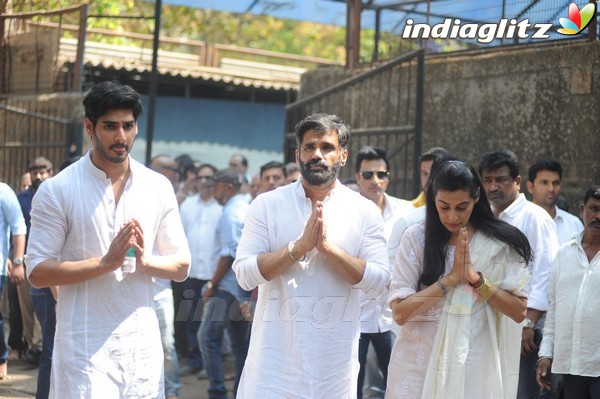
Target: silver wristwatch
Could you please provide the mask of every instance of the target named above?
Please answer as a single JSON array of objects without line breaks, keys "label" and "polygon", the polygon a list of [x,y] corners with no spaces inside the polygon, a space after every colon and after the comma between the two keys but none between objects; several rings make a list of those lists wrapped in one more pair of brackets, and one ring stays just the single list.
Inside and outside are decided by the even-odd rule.
[{"label": "silver wristwatch", "polygon": [[535,326],[535,322],[534,322],[528,318],[525,318],[524,321],[523,328],[534,328]]},{"label": "silver wristwatch", "polygon": [[14,258],[12,261],[13,265],[15,266],[19,266],[23,265],[23,258]]}]

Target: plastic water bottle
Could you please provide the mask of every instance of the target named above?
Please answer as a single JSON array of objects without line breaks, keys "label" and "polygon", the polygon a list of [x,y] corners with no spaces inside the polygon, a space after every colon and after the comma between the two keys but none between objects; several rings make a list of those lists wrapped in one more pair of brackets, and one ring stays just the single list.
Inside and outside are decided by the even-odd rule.
[{"label": "plastic water bottle", "polygon": [[131,247],[127,250],[124,262],[122,266],[122,272],[125,273],[134,273],[136,270],[136,255],[135,248]]}]

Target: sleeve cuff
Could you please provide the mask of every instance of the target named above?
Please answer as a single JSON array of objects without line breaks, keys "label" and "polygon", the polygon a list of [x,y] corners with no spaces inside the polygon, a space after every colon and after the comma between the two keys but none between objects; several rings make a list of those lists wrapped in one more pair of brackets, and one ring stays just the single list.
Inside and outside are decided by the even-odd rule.
[{"label": "sleeve cuff", "polygon": [[528,299],[527,307],[529,308],[538,310],[543,312],[547,311],[548,307],[548,301],[541,298],[537,295],[534,294],[530,292]]},{"label": "sleeve cuff", "polygon": [[250,291],[260,285],[268,282],[261,273],[258,266],[257,261],[257,256],[252,256],[254,257],[247,258],[234,264],[234,271],[236,275],[239,285],[246,291]]},{"label": "sleeve cuff", "polygon": [[382,268],[371,262],[367,261],[363,278],[356,284],[353,287],[363,290],[368,297],[372,298],[376,298],[385,293],[387,284],[389,279],[389,273]]}]

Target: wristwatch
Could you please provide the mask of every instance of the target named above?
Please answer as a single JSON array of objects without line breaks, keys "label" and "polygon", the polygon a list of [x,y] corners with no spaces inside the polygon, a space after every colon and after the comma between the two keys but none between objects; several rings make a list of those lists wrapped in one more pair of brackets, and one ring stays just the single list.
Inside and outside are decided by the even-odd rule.
[{"label": "wristwatch", "polygon": [[524,321],[523,328],[534,328],[535,326],[535,322],[534,322],[528,318],[525,318]]},{"label": "wristwatch", "polygon": [[19,266],[23,265],[23,258],[13,258],[12,262],[14,266]]},{"label": "wristwatch", "polygon": [[213,289],[214,287],[213,282],[211,281],[209,281],[206,283],[207,289]]}]

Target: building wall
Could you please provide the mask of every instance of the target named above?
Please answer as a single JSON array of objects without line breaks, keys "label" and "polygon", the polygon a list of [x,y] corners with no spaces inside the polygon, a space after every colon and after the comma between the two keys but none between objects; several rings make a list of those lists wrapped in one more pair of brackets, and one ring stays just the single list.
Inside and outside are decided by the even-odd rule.
[{"label": "building wall", "polygon": [[[249,161],[248,175],[252,176],[259,171],[262,164],[274,160],[283,161],[284,104],[280,104],[192,98],[158,97],[156,105],[156,114],[152,155],[163,154],[175,156],[186,154],[204,163],[211,163],[220,168],[227,167],[229,157],[234,153],[242,153]],[[64,122],[51,122],[52,118],[77,124],[83,124],[83,94],[59,93],[51,95],[29,96],[14,96],[0,99],[0,155],[2,180],[17,188],[21,174],[26,171],[28,163],[36,156],[45,155],[58,167],[69,150],[76,150],[68,145],[77,137],[70,138]],[[143,113],[139,120],[139,133],[131,153],[133,158],[141,162],[145,162],[147,114]],[[91,143],[80,126],[78,134],[84,152],[90,147]],[[17,108],[21,113],[8,112],[5,107]],[[27,116],[28,112],[44,117]],[[143,99],[147,111],[147,98]]]},{"label": "building wall", "polygon": [[[559,160],[563,166],[563,192],[568,198],[571,212],[576,211],[587,186],[594,183],[600,184],[600,42],[572,42],[565,44],[491,50],[479,53],[458,53],[445,56],[427,56],[425,63],[425,90],[422,149],[442,145],[455,155],[476,165],[484,152],[507,148],[512,150],[519,156],[523,180],[522,191],[526,192],[525,183],[529,166],[538,159],[549,157]],[[313,71],[303,76],[300,99],[349,76],[350,72],[330,69]],[[362,98],[365,107],[380,106],[373,98]]]},{"label": "building wall", "polygon": [[[152,155],[164,153],[175,156],[185,153],[202,162],[211,163],[219,168],[226,167],[231,154],[240,152],[245,155],[249,162],[249,175],[259,171],[261,165],[272,160],[283,160],[283,144],[284,104],[242,102],[196,98],[158,97],[156,104],[156,114]],[[138,141],[132,153],[133,157],[141,161],[145,159],[147,115],[140,117]],[[145,109],[148,98],[144,97]]]}]

